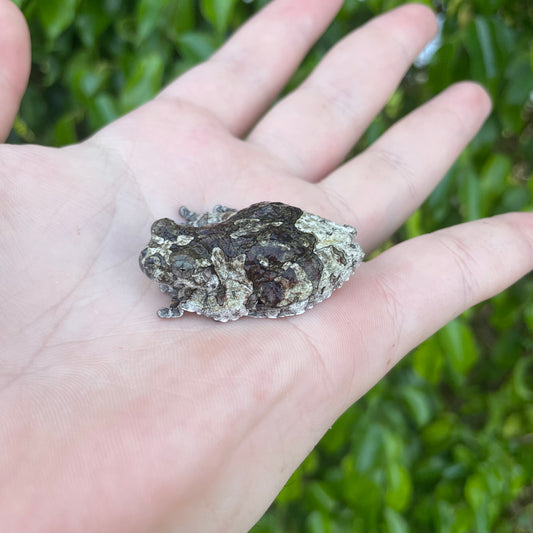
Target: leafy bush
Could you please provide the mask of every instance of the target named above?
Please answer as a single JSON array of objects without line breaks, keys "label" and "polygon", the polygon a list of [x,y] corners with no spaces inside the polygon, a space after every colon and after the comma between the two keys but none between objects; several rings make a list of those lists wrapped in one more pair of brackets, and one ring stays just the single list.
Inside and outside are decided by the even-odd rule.
[{"label": "leafy bush", "polygon": [[[419,347],[365,397],[343,415],[297,471],[253,532],[307,531],[311,533],[435,531],[441,533],[480,532],[533,532],[533,281],[526,278],[507,291],[459,317]],[[17,0],[29,22],[33,39],[33,72],[10,142],[36,142],[60,146],[82,139],[110,121],[154,96],[162,85],[211,54],[233,30],[265,4],[267,0],[135,0]],[[442,37],[434,55],[420,59],[355,149],[361,150],[396,120],[456,80],[474,79],[485,85],[493,98],[494,110],[485,126],[426,202],[393,238],[394,242],[446,226],[510,210],[533,210],[533,14],[529,0],[435,0],[434,7],[442,19]],[[362,22],[403,2],[395,0],[348,0],[332,25],[313,49],[289,85],[290,90],[310,72],[328,48]]]}]

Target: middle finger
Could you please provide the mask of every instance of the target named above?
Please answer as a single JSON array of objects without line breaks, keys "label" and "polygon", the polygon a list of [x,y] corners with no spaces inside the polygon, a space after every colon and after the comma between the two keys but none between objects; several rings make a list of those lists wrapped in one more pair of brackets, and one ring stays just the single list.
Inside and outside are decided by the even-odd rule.
[{"label": "middle finger", "polygon": [[281,160],[292,174],[311,181],[318,181],[340,164],[358,138],[386,102],[406,71],[436,30],[436,20],[433,12],[423,5],[409,4],[374,19],[344,39],[330,51],[322,62],[302,85],[273,108],[258,124],[251,133],[248,140]]}]

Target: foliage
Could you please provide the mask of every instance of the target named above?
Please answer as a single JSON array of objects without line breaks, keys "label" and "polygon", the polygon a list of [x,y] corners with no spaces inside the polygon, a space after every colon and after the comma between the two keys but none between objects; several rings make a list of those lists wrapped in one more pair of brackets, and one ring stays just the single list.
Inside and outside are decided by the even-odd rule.
[{"label": "foliage", "polygon": [[[378,531],[401,533],[411,531],[524,533],[533,531],[533,281],[526,278],[507,291],[459,317],[419,347],[383,381],[341,417],[286,485],[274,505],[253,531],[257,533],[304,531],[311,533]],[[135,0],[18,0],[29,22],[33,39],[33,69],[30,85],[9,141],[30,141],[60,146],[82,139],[110,121],[151,98],[162,85],[211,54],[233,30],[265,4],[267,0]],[[445,226],[511,210],[533,210],[533,8],[529,0],[434,0],[433,8],[441,14],[442,37],[435,55],[416,64],[355,149],[362,150],[393,122],[453,82],[464,79],[476,79],[490,91],[495,109],[480,133],[422,207],[410,219],[393,240],[409,238]],[[396,0],[347,0],[341,12],[291,81],[289,88],[297,86],[333,44],[362,22],[403,2]]]}]

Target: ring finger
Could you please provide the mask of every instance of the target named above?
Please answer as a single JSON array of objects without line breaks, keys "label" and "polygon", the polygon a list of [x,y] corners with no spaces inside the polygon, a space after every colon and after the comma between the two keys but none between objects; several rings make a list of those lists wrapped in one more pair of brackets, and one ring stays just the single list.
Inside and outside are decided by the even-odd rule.
[{"label": "ring finger", "polygon": [[361,243],[366,250],[371,250],[387,238],[418,208],[479,129],[490,110],[491,104],[485,90],[475,83],[463,82],[451,87],[398,122],[364,152],[338,169],[318,184],[319,191],[344,210],[346,222],[354,224],[360,232]]}]

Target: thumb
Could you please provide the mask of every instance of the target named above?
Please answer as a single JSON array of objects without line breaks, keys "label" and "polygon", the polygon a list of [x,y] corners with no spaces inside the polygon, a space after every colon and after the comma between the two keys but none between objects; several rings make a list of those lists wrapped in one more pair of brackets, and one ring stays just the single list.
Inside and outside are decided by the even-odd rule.
[{"label": "thumb", "polygon": [[31,56],[29,31],[23,15],[11,0],[0,0],[0,100],[2,104],[0,108],[0,143],[6,139],[18,110],[21,98],[26,88],[30,69],[30,62]]}]

